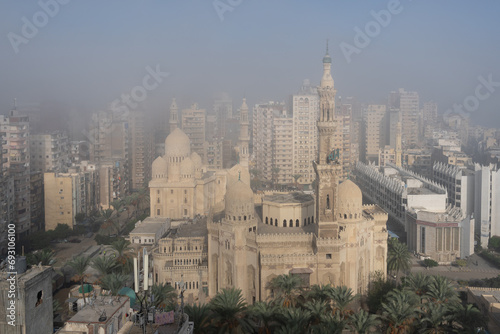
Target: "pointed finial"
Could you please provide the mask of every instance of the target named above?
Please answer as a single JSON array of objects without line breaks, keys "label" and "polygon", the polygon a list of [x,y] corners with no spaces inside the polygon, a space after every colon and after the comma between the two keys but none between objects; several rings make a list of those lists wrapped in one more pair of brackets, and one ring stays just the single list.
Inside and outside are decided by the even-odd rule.
[{"label": "pointed finial", "polygon": [[14,110],[17,110],[17,98],[14,98]]},{"label": "pointed finial", "polygon": [[241,171],[237,172],[239,173],[239,176],[238,181],[241,181]]},{"label": "pointed finial", "polygon": [[330,53],[329,52],[329,47],[328,42],[329,44],[329,39],[326,39],[326,54]]}]

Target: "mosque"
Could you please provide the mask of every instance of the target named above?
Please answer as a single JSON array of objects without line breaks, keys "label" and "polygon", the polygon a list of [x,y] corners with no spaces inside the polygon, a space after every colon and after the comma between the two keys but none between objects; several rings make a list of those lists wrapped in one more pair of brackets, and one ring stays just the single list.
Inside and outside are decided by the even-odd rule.
[{"label": "mosque", "polygon": [[[267,285],[275,277],[282,274],[297,275],[303,279],[304,286],[319,284],[345,285],[357,293],[366,292],[372,275],[378,272],[386,275],[387,239],[387,214],[378,205],[362,205],[362,192],[351,179],[340,183],[341,165],[332,158],[335,125],[335,92],[331,69],[331,59],[327,51],[323,61],[323,76],[318,91],[320,98],[320,118],[317,123],[319,134],[319,154],[314,166],[318,182],[314,197],[301,195],[265,196],[260,203],[255,203],[248,170],[248,154],[240,156],[240,163],[230,170],[217,173],[204,172],[199,155],[190,152],[189,139],[181,130],[176,130],[166,138],[164,155],[153,162],[153,179],[150,183],[152,217],[189,218],[198,214],[202,217],[170,229],[166,236],[160,240],[153,252],[153,283],[167,283],[179,288],[178,281],[185,281],[187,301],[203,303],[224,288],[234,287],[241,289],[247,302],[251,303],[268,299],[273,293]],[[240,137],[240,152],[248,152],[248,136],[243,133]],[[246,119],[247,108],[242,108],[242,119]],[[249,131],[244,125],[241,131]]]}]

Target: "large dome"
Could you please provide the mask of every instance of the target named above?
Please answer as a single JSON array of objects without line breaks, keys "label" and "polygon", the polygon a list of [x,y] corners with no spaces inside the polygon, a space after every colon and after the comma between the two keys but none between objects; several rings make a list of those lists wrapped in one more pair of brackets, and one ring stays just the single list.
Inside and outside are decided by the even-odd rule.
[{"label": "large dome", "polygon": [[229,183],[226,190],[225,199],[225,208],[226,214],[230,220],[243,221],[249,219],[253,216],[254,210],[253,192],[249,185],[240,180],[238,180]]},{"label": "large dome", "polygon": [[355,183],[350,180],[346,180],[339,185],[338,189],[337,208],[337,212],[339,219],[345,220],[361,218],[362,210],[362,193],[359,187]]},{"label": "large dome", "polygon": [[165,154],[167,158],[174,157],[186,157],[190,155],[190,140],[188,136],[180,129],[176,128],[173,132],[168,135],[165,141]]}]

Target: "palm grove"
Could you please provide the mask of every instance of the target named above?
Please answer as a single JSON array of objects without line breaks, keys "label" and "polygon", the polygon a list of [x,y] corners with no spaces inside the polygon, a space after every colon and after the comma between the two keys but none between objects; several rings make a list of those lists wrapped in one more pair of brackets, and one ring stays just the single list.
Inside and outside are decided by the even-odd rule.
[{"label": "palm grove", "polygon": [[407,274],[400,277],[400,274],[408,272],[411,266],[410,255],[406,246],[395,239],[389,240],[388,271],[394,274],[396,279],[385,279],[381,273],[375,273],[366,296],[355,295],[352,290],[344,286],[316,285],[305,287],[300,277],[292,275],[282,275],[274,278],[267,287],[272,291],[270,300],[249,305],[245,302],[240,289],[222,289],[207,305],[187,305],[184,309],[196,326],[194,333],[340,333],[345,329],[356,333],[480,333],[486,326],[486,319],[475,306],[463,302],[449,280],[443,277]]}]

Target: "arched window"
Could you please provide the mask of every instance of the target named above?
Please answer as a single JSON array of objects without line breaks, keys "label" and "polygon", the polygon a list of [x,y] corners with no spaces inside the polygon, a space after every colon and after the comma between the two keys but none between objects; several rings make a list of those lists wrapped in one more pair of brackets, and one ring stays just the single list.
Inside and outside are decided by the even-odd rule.
[{"label": "arched window", "polygon": [[273,218],[270,218],[270,224],[273,225]]},{"label": "arched window", "polygon": [[233,220],[236,221],[236,217],[234,216],[233,215]]},{"label": "arched window", "polygon": [[308,225],[307,224],[307,221],[305,217],[304,219],[304,226]]},{"label": "arched window", "polygon": [[344,219],[347,219],[347,214],[344,214]]},{"label": "arched window", "polygon": [[327,194],[326,201],[326,209],[330,209],[330,201],[329,194]]},{"label": "arched window", "polygon": [[299,227],[299,219],[296,219],[296,227]]},{"label": "arched window", "polygon": [[245,214],[244,218],[245,222],[247,220],[247,216]]},{"label": "arched window", "polygon": [[276,217],[275,220],[275,226],[278,226],[278,221]]},{"label": "arched window", "polygon": [[284,219],[283,222],[283,227],[287,227],[286,219]]},{"label": "arched window", "polygon": [[308,225],[309,225],[311,221],[310,222],[310,217],[308,217]]},{"label": "arched window", "polygon": [[240,217],[239,215],[238,220],[241,221],[241,216]]},{"label": "arched window", "polygon": [[289,227],[293,227],[293,221],[291,218],[289,221]]},{"label": "arched window", "polygon": [[352,219],[352,214],[349,214],[349,219]]},{"label": "arched window", "polygon": [[267,225],[268,223],[268,217],[266,217],[265,222]]},{"label": "arched window", "polygon": [[312,216],[311,219],[311,223],[315,224],[314,223],[314,216]]}]

